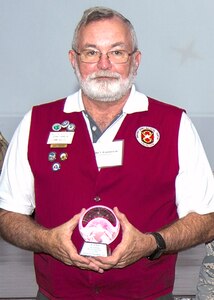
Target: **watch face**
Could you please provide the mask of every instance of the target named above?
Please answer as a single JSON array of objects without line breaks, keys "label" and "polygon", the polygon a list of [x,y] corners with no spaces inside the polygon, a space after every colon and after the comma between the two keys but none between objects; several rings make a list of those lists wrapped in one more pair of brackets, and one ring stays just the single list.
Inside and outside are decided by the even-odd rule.
[{"label": "watch face", "polygon": [[79,220],[79,229],[80,233],[85,241],[89,242],[93,242],[109,244],[114,241],[117,236],[119,232],[120,226],[119,222],[113,211],[109,208],[105,206],[97,205],[99,206],[94,206],[89,208]]}]

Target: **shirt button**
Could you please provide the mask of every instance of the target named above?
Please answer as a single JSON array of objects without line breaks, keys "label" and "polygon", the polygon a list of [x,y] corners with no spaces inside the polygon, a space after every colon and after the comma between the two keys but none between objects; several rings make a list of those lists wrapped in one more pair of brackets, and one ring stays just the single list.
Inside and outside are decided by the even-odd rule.
[{"label": "shirt button", "polygon": [[102,200],[101,199],[99,196],[95,196],[97,197],[94,197],[94,201],[98,202]]},{"label": "shirt button", "polygon": [[97,129],[96,125],[95,127],[94,125],[92,128],[93,131],[96,131]]}]

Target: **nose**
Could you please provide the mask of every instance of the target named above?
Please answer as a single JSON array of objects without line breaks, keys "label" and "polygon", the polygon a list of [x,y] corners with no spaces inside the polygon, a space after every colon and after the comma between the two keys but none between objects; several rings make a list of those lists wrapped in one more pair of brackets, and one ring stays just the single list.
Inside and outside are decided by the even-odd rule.
[{"label": "nose", "polygon": [[107,54],[101,54],[100,58],[97,64],[98,68],[104,70],[109,69],[113,66],[112,65]]}]

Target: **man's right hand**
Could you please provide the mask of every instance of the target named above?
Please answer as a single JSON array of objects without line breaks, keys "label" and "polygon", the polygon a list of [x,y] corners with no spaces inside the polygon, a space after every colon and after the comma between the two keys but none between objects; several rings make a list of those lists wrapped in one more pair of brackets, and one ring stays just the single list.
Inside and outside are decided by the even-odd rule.
[{"label": "man's right hand", "polygon": [[30,216],[5,210],[0,209],[0,235],[8,242],[18,247],[35,252],[43,252],[52,256],[67,265],[74,266],[83,269],[91,270],[101,273],[105,271],[94,262],[85,257],[79,255],[72,241],[72,234],[78,223],[80,217],[84,210],[84,209],[67,222],[59,226],[52,229],[48,229],[41,226],[33,220]]}]

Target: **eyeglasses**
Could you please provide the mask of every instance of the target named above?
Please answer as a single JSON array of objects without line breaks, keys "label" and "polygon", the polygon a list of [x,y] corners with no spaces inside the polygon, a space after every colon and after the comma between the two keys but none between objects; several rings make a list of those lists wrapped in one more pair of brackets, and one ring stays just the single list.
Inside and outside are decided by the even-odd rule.
[{"label": "eyeglasses", "polygon": [[120,64],[127,63],[130,56],[134,54],[136,51],[135,49],[133,52],[129,53],[125,50],[117,50],[109,51],[105,54],[99,51],[95,50],[87,49],[80,52],[78,52],[74,49],[73,49],[76,54],[80,56],[80,58],[81,62],[86,63],[98,63],[102,55],[106,55],[110,62],[114,64]]}]

